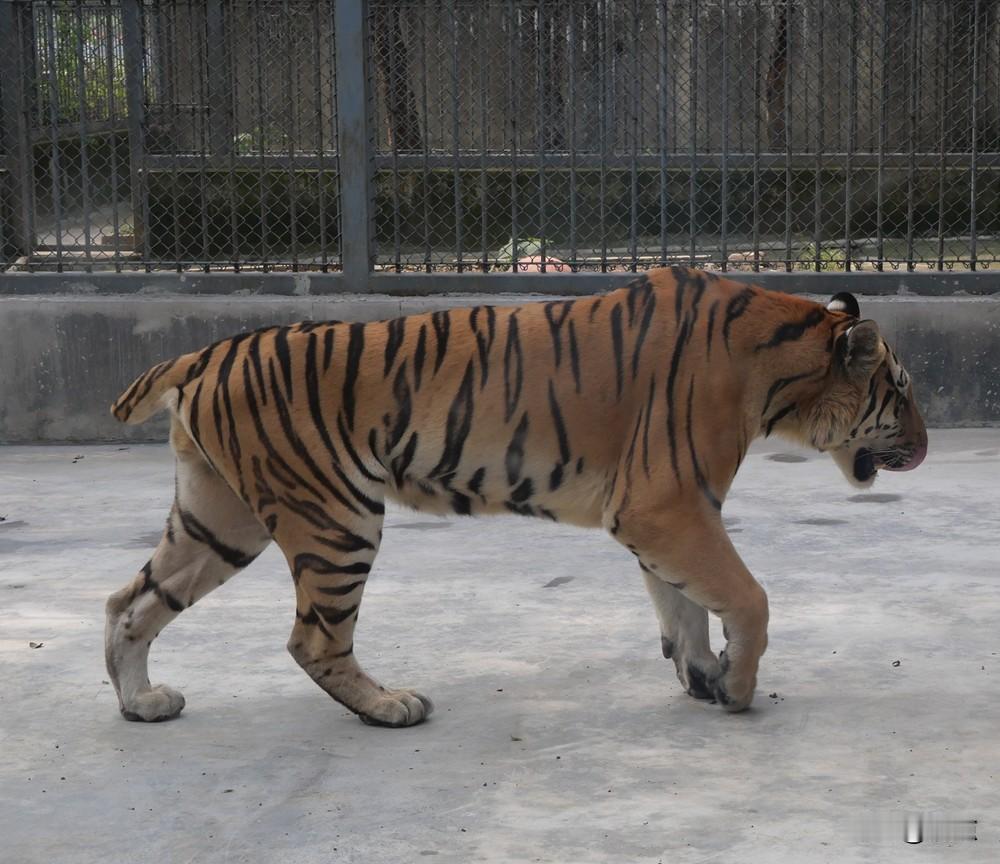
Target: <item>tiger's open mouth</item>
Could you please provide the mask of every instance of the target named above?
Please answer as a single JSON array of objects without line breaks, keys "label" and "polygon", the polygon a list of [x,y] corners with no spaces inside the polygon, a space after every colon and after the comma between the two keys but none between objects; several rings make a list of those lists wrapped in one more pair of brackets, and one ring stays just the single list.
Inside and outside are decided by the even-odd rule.
[{"label": "tiger's open mouth", "polygon": [[867,448],[861,448],[854,454],[853,473],[856,480],[863,483],[874,477],[879,469],[884,469],[890,471],[909,471],[921,464],[926,453],[926,444],[914,450],[907,447],[882,451],[877,454]]},{"label": "tiger's open mouth", "polygon": [[861,448],[855,453],[853,467],[853,475],[856,480],[863,483],[868,481],[874,477],[877,472],[874,455],[871,451],[865,448]]},{"label": "tiger's open mouth", "polygon": [[927,446],[925,442],[914,447],[908,446],[890,451],[880,456],[877,462],[876,467],[892,471],[910,471],[917,467],[923,462],[927,452]]}]

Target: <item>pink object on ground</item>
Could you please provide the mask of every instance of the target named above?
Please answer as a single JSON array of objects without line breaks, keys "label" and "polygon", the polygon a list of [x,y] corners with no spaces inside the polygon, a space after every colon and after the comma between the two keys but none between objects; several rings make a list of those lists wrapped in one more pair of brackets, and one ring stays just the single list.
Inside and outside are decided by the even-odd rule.
[{"label": "pink object on ground", "polygon": [[[518,259],[517,264],[517,270],[521,272],[541,272],[542,256],[527,256]],[[569,269],[568,265],[558,259],[545,256],[545,272],[562,272]]]}]

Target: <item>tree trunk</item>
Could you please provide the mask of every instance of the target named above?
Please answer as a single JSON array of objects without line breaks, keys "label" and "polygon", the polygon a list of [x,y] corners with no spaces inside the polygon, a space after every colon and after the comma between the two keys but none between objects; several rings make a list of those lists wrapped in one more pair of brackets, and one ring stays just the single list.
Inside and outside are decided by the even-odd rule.
[{"label": "tree trunk", "polygon": [[788,70],[788,29],[789,5],[786,1],[780,6],[775,24],[775,35],[765,81],[766,92],[768,143],[772,151],[785,150],[787,132],[785,119],[786,97],[786,85]]},{"label": "tree trunk", "polygon": [[398,151],[422,150],[423,145],[415,96],[410,85],[410,69],[408,46],[402,30],[399,7],[394,4],[379,3],[374,5],[372,19],[376,68],[385,97],[389,142],[390,147]]}]

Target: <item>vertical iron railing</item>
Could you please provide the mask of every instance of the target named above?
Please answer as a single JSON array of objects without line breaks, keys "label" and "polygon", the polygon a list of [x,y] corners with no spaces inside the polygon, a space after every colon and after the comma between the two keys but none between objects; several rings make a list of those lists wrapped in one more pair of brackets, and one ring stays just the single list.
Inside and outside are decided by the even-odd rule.
[{"label": "vertical iron railing", "polygon": [[34,235],[34,214],[31,143],[29,133],[27,96],[28,88],[26,63],[33,51],[27,17],[30,9],[8,2],[0,2],[0,146],[6,159],[5,176],[0,177],[0,185],[7,207],[0,207],[0,256],[5,254],[22,258],[31,252]]},{"label": "vertical iron railing", "polygon": [[370,162],[371,146],[369,128],[369,80],[366,52],[366,19],[362,12],[362,5],[354,0],[336,0],[336,60],[338,85],[339,160],[340,166],[351,166],[352,170],[340,173],[341,195],[346,205],[342,212],[341,232],[343,248],[342,261],[346,290],[360,292],[367,289],[367,276],[371,269]]},{"label": "vertical iron railing", "polygon": [[144,43],[141,22],[141,0],[122,0],[121,6],[124,38],[125,76],[128,134],[129,166],[134,248],[142,250],[142,259],[148,265],[152,257],[146,227],[148,220],[147,197],[144,193],[144,173],[141,168],[145,151],[144,78]]}]

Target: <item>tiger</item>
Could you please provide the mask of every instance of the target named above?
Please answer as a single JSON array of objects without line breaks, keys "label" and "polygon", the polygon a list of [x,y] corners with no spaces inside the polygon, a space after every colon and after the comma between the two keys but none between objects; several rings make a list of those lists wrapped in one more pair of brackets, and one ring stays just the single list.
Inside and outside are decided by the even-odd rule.
[{"label": "tiger", "polygon": [[[385,687],[364,671],[355,653],[354,632],[364,588],[382,537],[386,499],[436,514],[514,514],[604,529],[635,556],[658,619],[661,648],[687,694],[739,713],[752,703],[761,656],[767,647],[768,598],[731,543],[721,516],[722,504],[752,441],[775,433],[830,455],[852,485],[866,489],[881,470],[910,471],[925,459],[928,438],[909,375],[873,320],[862,319],[856,297],[840,292],[827,304],[728,279],[716,273],[678,266],[650,270],[620,289],[592,296],[437,311],[374,322],[305,322],[247,332],[154,366],[138,377],[111,407],[114,418],[135,425],[166,408],[176,466],[176,492],[159,545],[135,577],[106,601],[106,665],[126,719],[158,722],[178,716],[186,703],[180,691],[148,681],[150,643],[173,618],[251,563],[274,540],[285,554],[297,604],[287,650],[318,686],[368,724],[404,728],[430,716],[433,703],[416,689]],[[721,619],[726,647],[716,656],[709,640],[709,612]]]}]

